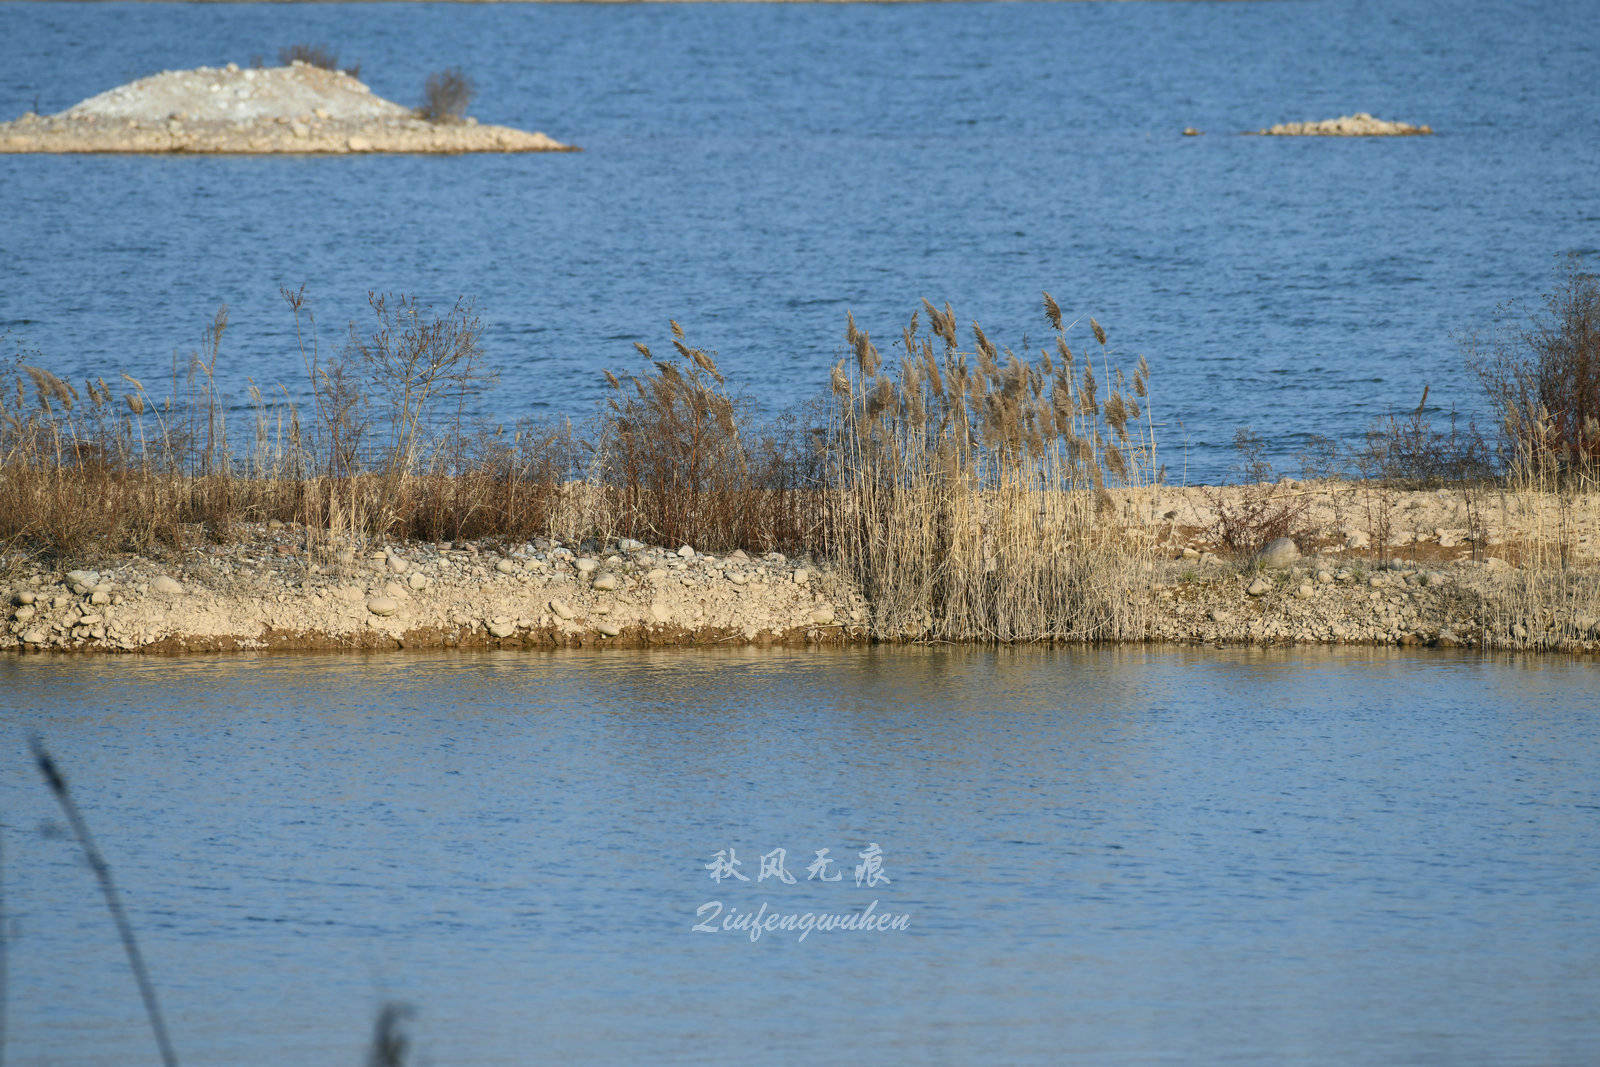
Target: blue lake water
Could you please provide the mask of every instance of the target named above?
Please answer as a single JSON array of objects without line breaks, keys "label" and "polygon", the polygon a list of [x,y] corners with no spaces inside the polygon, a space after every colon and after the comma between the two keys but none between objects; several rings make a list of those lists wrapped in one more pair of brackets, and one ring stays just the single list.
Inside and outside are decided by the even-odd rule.
[{"label": "blue lake water", "polygon": [[[117,661],[34,657],[0,661],[0,790],[9,930],[8,1063],[123,1064],[153,1059],[135,992],[92,880],[27,758],[25,738],[36,731],[59,758],[120,881],[185,1064],[356,1063],[380,1002],[414,1004],[418,1062],[473,1064],[673,1062],[1190,1063],[1583,1063],[1599,1042],[1600,738],[1593,665],[1574,660],[1352,650],[900,650],[247,657]],[[744,911],[877,911],[911,917],[901,931],[747,934],[691,930],[709,900]],[[889,883],[857,887],[852,868],[875,842]],[[805,868],[822,847],[843,864],[840,882],[808,881]],[[795,884],[759,879],[759,856],[781,846]],[[730,848],[750,881],[713,882],[705,865]]]},{"label": "blue lake water", "polygon": [[[662,343],[670,316],[718,354],[733,383],[773,408],[817,392],[839,351],[845,310],[887,340],[927,295],[1012,345],[1043,332],[1037,292],[1049,288],[1072,316],[1098,316],[1125,357],[1149,356],[1165,460],[1175,481],[1223,474],[1234,429],[1248,422],[1290,456],[1311,432],[1351,439],[1376,416],[1412,408],[1426,383],[1437,406],[1479,410],[1451,332],[1488,325],[1502,300],[1537,300],[1561,254],[1600,252],[1600,23],[1589,0],[1312,0],[1303,3],[818,5],[0,4],[0,114],[55,110],[157,69],[247,61],[295,40],[327,41],[381,94],[412,103],[427,72],[457,62],[479,81],[481,119],[540,129],[588,150],[580,155],[440,158],[124,158],[0,156],[0,327],[33,358],[73,375],[124,371],[159,382],[222,302],[233,308],[223,379],[242,401],[244,378],[295,385],[300,365],[277,289],[307,285],[328,343],[337,344],[370,289],[410,290],[437,302],[476,296],[502,382],[483,408],[494,419],[592,410],[603,366],[628,367],[634,339]],[[1259,139],[1232,134],[1284,121],[1356,112],[1434,125],[1438,137],[1394,140]]]}]

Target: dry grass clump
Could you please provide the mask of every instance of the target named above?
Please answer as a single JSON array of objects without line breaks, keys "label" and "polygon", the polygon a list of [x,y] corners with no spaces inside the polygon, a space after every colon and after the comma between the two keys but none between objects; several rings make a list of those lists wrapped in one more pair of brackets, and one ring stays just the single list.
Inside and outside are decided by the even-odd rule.
[{"label": "dry grass clump", "polygon": [[1143,485],[1151,468],[1155,440],[1145,401],[1148,375],[1142,360],[1131,380],[1108,366],[1105,332],[1091,319],[1099,353],[1073,353],[1055,300],[1044,294],[1055,343],[1035,358],[996,348],[975,322],[964,349],[953,310],[924,302],[928,334],[915,314],[899,339],[902,355],[888,366],[868,334],[849,321],[847,339],[852,354],[832,371],[834,406],[827,441],[831,494],[827,549],[862,586],[872,612],[872,629],[881,636],[1012,641],[1047,639],[1100,640],[1142,636],[1147,545],[1128,539],[1107,487]]},{"label": "dry grass clump", "polygon": [[1497,584],[1480,609],[1496,641],[1537,649],[1556,649],[1600,635],[1600,572],[1576,565],[1580,537],[1594,533],[1580,517],[1580,504],[1600,490],[1595,478],[1596,465],[1568,449],[1552,446],[1562,433],[1553,417],[1542,411],[1532,426],[1508,419],[1509,456],[1500,494],[1508,528],[1518,532],[1511,546],[1518,566]]},{"label": "dry grass clump", "polygon": [[591,524],[604,532],[671,544],[692,543],[707,548],[796,549],[807,545],[820,521],[817,514],[818,464],[806,461],[792,420],[757,425],[751,405],[734,400],[711,353],[688,345],[681,325],[670,322],[672,351],[660,359],[642,342],[634,346],[650,368],[641,375],[604,373],[614,395],[608,401],[591,477],[605,486]]},{"label": "dry grass clump", "polygon": [[79,388],[41,367],[23,364],[0,399],[0,544],[13,543],[50,556],[161,549],[199,538],[223,541],[236,523],[276,520],[302,525],[315,552],[390,538],[523,540],[546,534],[576,540],[629,536],[719,550],[798,550],[816,546],[821,522],[821,462],[792,415],[765,421],[728,395],[711,355],[686,346],[675,323],[674,353],[640,376],[610,377],[619,392],[591,425],[574,427],[569,420],[488,427],[469,416],[483,390],[492,385],[481,348],[482,324],[471,304],[461,300],[439,313],[408,296],[371,295],[369,327],[353,327],[345,343],[325,351],[302,291],[286,291],[310,400],[301,410],[282,388],[266,393],[251,383],[249,414],[230,420],[215,377],[228,317],[223,308],[185,364],[174,367],[171,394],[157,401],[133,378],[120,401],[102,379]]},{"label": "dry grass clump", "polygon": [[158,400],[130,376],[119,399],[103,378],[86,382],[83,392],[42,367],[22,364],[0,398],[0,540],[54,556],[160,549],[200,537],[224,540],[235,523],[273,520],[303,524],[317,549],[344,542],[399,537],[531,536],[546,527],[577,448],[568,428],[526,425],[510,434],[473,425],[465,418],[469,400],[490,380],[482,369],[479,319],[463,301],[439,315],[407,297],[372,297],[375,326],[329,357],[322,354],[301,293],[285,292],[295,316],[313,404],[306,420],[280,389],[275,398],[250,385],[251,408],[240,440],[216,384],[216,368],[228,319],[223,308],[185,364],[174,366],[170,394]]},{"label": "dry grass clump", "polygon": [[123,375],[127,391],[118,399],[103,378],[86,381],[83,392],[44,368],[21,363],[0,396],[0,541],[21,543],[49,554],[67,555],[93,547],[142,548],[178,541],[182,527],[196,525],[222,534],[247,502],[228,476],[225,420],[219,420],[213,370],[228,317],[221,310],[183,373],[174,372],[171,394],[162,404],[152,400],[139,380]]},{"label": "dry grass clump", "polygon": [[451,67],[429,75],[424,84],[423,103],[417,110],[418,117],[430,122],[441,124],[456,123],[462,121],[467,108],[476,94],[476,84],[458,67]]}]

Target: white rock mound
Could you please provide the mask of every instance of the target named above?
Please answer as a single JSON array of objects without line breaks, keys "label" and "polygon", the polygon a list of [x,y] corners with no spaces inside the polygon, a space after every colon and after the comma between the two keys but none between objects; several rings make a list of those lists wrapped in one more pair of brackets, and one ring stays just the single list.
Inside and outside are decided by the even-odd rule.
[{"label": "white rock mound", "polygon": [[153,121],[175,119],[188,122],[253,122],[285,116],[306,116],[346,123],[401,120],[411,116],[410,109],[373,95],[366,85],[343,71],[331,71],[297,62],[292,66],[252,69],[230,67],[167,71],[135,81],[90,98],[63,112],[63,117]]},{"label": "white rock mound", "polygon": [[458,122],[431,122],[404,105],[380,98],[354,76],[297,62],[285,67],[243,69],[235,65],[162,72],[101,93],[53,116],[26,115],[0,125],[0,152],[191,152],[195,153],[514,152],[571,150],[541,133],[481,124],[471,117]]},{"label": "white rock mound", "polygon": [[1368,113],[1363,112],[1328,120],[1284,123],[1257,131],[1262,136],[1404,136],[1429,135],[1434,132],[1430,126],[1410,124],[1379,119]]}]

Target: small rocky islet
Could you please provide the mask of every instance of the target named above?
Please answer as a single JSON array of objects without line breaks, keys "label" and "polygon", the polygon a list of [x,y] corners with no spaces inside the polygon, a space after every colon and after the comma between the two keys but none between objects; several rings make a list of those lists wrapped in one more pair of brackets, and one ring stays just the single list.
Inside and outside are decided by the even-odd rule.
[{"label": "small rocky islet", "polygon": [[1326,120],[1282,123],[1255,131],[1261,136],[1381,137],[1433,135],[1434,131],[1429,125],[1414,125],[1402,122],[1379,119],[1365,111],[1354,114]]},{"label": "small rocky islet", "polygon": [[159,73],[97,95],[49,117],[31,114],[0,125],[0,153],[138,153],[279,154],[532,152],[576,150],[541,133],[479,123],[474,118],[445,122],[428,121],[411,108],[381,98],[349,73],[317,67],[298,60],[286,66],[269,68],[209,67]]}]

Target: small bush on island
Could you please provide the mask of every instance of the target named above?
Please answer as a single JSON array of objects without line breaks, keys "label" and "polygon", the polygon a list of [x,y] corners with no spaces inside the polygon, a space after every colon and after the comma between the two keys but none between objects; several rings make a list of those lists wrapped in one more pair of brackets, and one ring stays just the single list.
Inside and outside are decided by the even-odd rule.
[{"label": "small bush on island", "polygon": [[[360,70],[359,64],[345,68],[340,68],[337,54],[327,45],[298,42],[280,49],[278,55],[280,65],[287,66],[299,62],[330,71],[342,71],[349,76],[359,78]],[[252,65],[259,66],[259,62],[253,62]]]},{"label": "small bush on island", "polygon": [[1206,494],[1216,516],[1210,535],[1242,561],[1252,556],[1271,541],[1284,537],[1298,538],[1304,534],[1307,500],[1278,477],[1266,456],[1266,441],[1247,426],[1236,431],[1234,447],[1241,460],[1234,468],[1242,488],[1235,494],[1217,488],[1208,489]]},{"label": "small bush on island", "polygon": [[451,67],[429,75],[424,84],[423,103],[417,110],[418,116],[430,122],[441,124],[461,122],[464,117],[466,110],[476,95],[476,85],[459,67]]}]

